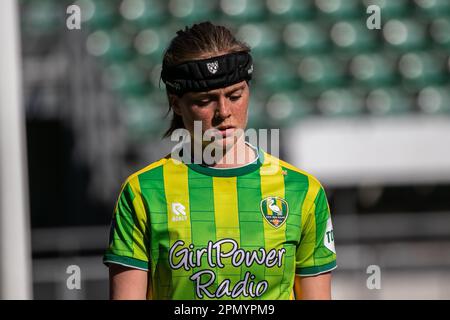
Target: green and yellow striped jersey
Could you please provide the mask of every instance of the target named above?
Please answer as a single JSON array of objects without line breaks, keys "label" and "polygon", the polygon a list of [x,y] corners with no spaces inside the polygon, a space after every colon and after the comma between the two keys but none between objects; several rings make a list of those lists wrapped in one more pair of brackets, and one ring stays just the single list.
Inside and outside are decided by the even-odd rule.
[{"label": "green and yellow striped jersey", "polygon": [[153,299],[292,299],[295,275],[308,276],[330,271],[336,267],[336,257],[330,211],[323,187],[313,176],[259,149],[257,160],[240,168],[220,169],[194,164],[185,164],[168,156],[131,175],[125,182],[116,205],[111,226],[110,244],[104,256],[104,264],[114,263],[150,271]]}]

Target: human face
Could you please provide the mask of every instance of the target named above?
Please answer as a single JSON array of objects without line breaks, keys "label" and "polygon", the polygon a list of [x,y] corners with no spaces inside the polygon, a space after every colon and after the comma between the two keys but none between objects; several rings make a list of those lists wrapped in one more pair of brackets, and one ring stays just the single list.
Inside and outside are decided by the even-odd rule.
[{"label": "human face", "polygon": [[200,121],[202,125],[202,134],[209,129],[217,129],[219,133],[219,140],[213,142],[221,144],[224,149],[228,149],[236,143],[241,137],[237,135],[236,129],[244,131],[247,124],[248,115],[249,89],[247,81],[243,81],[227,87],[204,92],[189,92],[180,97],[173,95],[169,96],[174,112],[182,117],[185,128],[193,135],[194,129],[194,121]]}]

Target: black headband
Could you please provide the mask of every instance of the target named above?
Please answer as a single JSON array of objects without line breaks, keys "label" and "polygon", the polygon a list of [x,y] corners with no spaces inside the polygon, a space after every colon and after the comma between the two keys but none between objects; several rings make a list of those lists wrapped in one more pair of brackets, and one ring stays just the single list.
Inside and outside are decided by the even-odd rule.
[{"label": "black headband", "polygon": [[168,91],[180,95],[192,91],[198,92],[202,91],[206,91],[229,86],[244,80],[251,80],[253,71],[252,56],[247,52],[237,52],[201,60],[194,60],[185,62],[178,65],[169,67],[163,64],[161,78],[165,84]]}]

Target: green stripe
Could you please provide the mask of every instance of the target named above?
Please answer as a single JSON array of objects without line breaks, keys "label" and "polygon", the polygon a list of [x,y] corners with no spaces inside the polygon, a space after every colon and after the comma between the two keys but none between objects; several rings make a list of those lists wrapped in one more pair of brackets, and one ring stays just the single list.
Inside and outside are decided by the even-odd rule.
[{"label": "green stripe", "polygon": [[317,266],[302,268],[297,268],[296,270],[296,274],[302,276],[314,275],[320,273],[324,273],[333,269],[337,267],[336,262],[335,260],[327,264],[321,266]]},{"label": "green stripe", "polygon": [[116,212],[115,221],[116,226],[114,234],[114,251],[121,252],[128,256],[133,256],[133,245],[134,241],[133,236],[135,221],[133,218],[134,214],[128,214],[134,212],[132,205],[135,196],[132,191],[130,185],[127,183],[121,195],[118,203]]},{"label": "green stripe", "polygon": [[[213,182],[212,177],[203,175],[189,169],[188,173],[191,222],[192,242],[195,246],[193,250],[207,247],[208,241],[216,241],[214,210]],[[212,269],[208,266],[207,255],[202,255],[202,267],[194,267],[194,273],[195,273],[203,269]],[[216,277],[214,285],[210,287],[210,291],[216,290],[218,284],[217,277]],[[210,299],[204,294],[204,300],[208,300]],[[219,271],[215,268],[215,274]]]},{"label": "green stripe", "polygon": [[173,291],[171,277],[170,268],[168,262],[169,239],[167,217],[167,207],[165,199],[165,195],[163,175],[163,165],[139,175],[142,195],[144,199],[144,203],[147,203],[149,207],[151,228],[150,236],[151,252],[151,267],[153,290],[153,297],[156,299],[170,299]]},{"label": "green stripe", "polygon": [[284,247],[286,248],[285,261],[284,259],[285,266],[282,286],[283,298],[289,299],[293,285],[294,287],[295,273],[296,247],[301,237],[301,215],[302,207],[308,188],[308,180],[307,176],[286,168],[282,168],[288,173],[284,176],[285,186],[285,198],[289,205],[289,212],[288,219],[286,222],[286,244]]},{"label": "green stripe", "polygon": [[[261,194],[261,183],[259,170],[248,175],[237,177],[238,199],[240,233],[240,247],[245,250],[252,251],[265,246],[263,218],[260,208]],[[244,277],[247,270],[257,277],[253,281],[256,283],[265,280],[265,266],[254,264],[249,268],[244,265],[241,268],[241,279],[245,278]],[[242,297],[244,299],[258,299],[257,297],[253,298],[249,297],[248,298]]]},{"label": "green stripe", "polygon": [[129,257],[121,256],[109,253],[105,254],[103,259],[103,263],[108,266],[109,263],[115,263],[131,267],[136,267],[136,268],[148,270],[149,264],[148,262]]},{"label": "green stripe", "polygon": [[[315,181],[310,178],[312,177],[307,177],[307,184],[306,193],[302,200],[301,217],[301,235],[299,241],[297,245],[296,256],[296,266],[315,266],[313,257],[314,253],[316,240],[315,223],[315,217],[310,211],[312,206],[315,205],[311,201],[311,196],[315,191],[315,186],[310,183]],[[314,231],[310,230],[314,228]]]},{"label": "green stripe", "polygon": [[315,265],[320,265],[328,263],[336,258],[334,253],[324,246],[324,241],[326,228],[328,219],[330,215],[328,204],[325,192],[323,188],[321,188],[315,200],[315,205],[316,235],[316,249],[314,253],[314,257]]}]

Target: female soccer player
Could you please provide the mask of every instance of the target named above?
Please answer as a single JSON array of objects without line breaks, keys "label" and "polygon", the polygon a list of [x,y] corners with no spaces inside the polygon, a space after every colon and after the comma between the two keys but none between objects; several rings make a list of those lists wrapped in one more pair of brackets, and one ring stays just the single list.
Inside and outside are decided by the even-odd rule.
[{"label": "female soccer player", "polygon": [[[330,212],[324,189],[314,177],[246,142],[242,132],[246,127],[250,91],[249,84],[254,69],[249,46],[236,40],[227,28],[204,22],[179,31],[165,52],[161,77],[166,85],[169,106],[173,111],[173,118],[166,137],[184,128],[191,143],[184,142],[178,156],[169,155],[131,175],[124,183],[115,208],[111,227],[110,244],[104,256],[104,263],[110,267],[110,294],[113,299],[329,299],[331,295],[331,271],[337,266]],[[206,152],[211,144],[202,133],[214,132],[213,152]],[[209,154],[214,159],[206,161],[205,154]],[[194,133],[201,127],[200,136]]]}]

